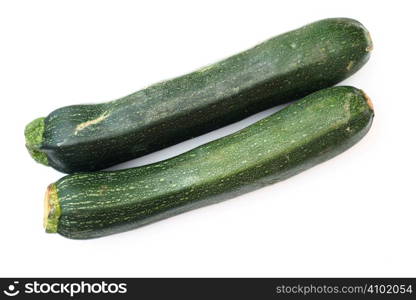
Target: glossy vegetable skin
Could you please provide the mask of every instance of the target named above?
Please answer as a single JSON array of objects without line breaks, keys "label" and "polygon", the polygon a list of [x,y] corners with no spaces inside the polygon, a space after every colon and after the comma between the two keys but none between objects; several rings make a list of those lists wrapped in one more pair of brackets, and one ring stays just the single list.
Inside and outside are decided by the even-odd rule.
[{"label": "glossy vegetable skin", "polygon": [[316,92],[272,115],[238,132],[206,144],[170,159],[149,165],[125,170],[74,174],[66,176],[49,186],[45,199],[45,227],[48,232],[56,232],[69,238],[80,239],[94,238],[131,229],[193,209],[227,199],[285,179],[324,161],[346,150],[362,138],[370,128],[374,114],[371,103],[363,92],[352,87],[335,87]]},{"label": "glossy vegetable skin", "polygon": [[239,120],[270,107],[300,98],[310,93],[333,85],[353,74],[368,60],[372,46],[368,31],[358,21],[342,18],[322,20],[273,38],[248,50],[184,76],[158,83],[121,99],[101,104],[68,106],[55,110],[45,118],[38,118],[26,127],[26,145],[35,160],[65,173],[99,170],[149,153],[202,134]]}]

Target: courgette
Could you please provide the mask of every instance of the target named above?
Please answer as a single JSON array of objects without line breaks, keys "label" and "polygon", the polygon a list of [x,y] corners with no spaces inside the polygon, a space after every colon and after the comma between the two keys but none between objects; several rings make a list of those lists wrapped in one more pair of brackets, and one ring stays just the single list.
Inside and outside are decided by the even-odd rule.
[{"label": "courgette", "polygon": [[367,30],[358,21],[342,18],[322,20],[273,38],[253,48],[224,60],[184,76],[158,83],[121,99],[101,104],[68,106],[55,110],[45,118],[38,118],[26,127],[26,145],[35,160],[65,173],[99,170],[149,153],[218,128],[270,107],[300,98],[314,91],[334,85],[357,71],[368,60],[372,44]]},{"label": "courgette", "polygon": [[326,160],[342,152],[353,145],[365,135],[370,128],[374,114],[371,103],[363,92],[352,87],[333,87],[316,92],[272,115],[238,132],[211,142],[175,157],[164,161],[140,167],[122,170],[72,174],[64,177],[49,186],[45,198],[45,215],[44,224],[47,232],[57,232],[66,237],[77,239],[94,238],[131,229],[199,207],[237,196],[241,194],[287,178]]}]

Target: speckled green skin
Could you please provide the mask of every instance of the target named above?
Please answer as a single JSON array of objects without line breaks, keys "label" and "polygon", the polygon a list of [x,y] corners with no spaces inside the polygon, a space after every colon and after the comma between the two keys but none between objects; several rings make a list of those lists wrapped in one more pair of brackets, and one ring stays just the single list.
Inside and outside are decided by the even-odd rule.
[{"label": "speckled green skin", "polygon": [[[331,158],[350,147],[363,137],[370,128],[374,114],[363,93],[352,87],[335,87],[316,92],[272,115],[236,133],[211,142],[168,160],[145,166],[117,171],[72,174],[62,178],[54,184],[57,191],[61,214],[58,221],[57,232],[66,237],[77,239],[94,238],[131,229],[199,207],[237,196],[287,178]],[[50,220],[56,222],[56,214]]]},{"label": "speckled green skin", "polygon": [[97,170],[138,157],[229,124],[267,108],[302,97],[314,91],[331,86],[356,72],[368,59],[372,45],[367,31],[358,21],[340,18],[322,20],[271,39],[251,49],[187,75],[159,83],[123,98],[107,103],[92,105],[78,105],[60,108],[45,118],[43,141],[37,150],[46,154],[49,165],[60,171],[67,173]]}]

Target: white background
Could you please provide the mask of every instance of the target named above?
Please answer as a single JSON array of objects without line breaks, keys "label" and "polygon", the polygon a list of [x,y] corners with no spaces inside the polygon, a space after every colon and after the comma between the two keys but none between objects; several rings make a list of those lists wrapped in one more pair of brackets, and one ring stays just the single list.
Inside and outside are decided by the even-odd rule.
[{"label": "white background", "polygon": [[[0,2],[0,79],[1,123],[0,276],[416,276],[415,126],[416,103],[415,86],[416,23],[412,1],[237,1],[24,1],[15,0]],[[343,154],[288,180],[222,203],[194,211],[128,232],[94,240],[80,241],[66,239],[56,234],[45,234],[42,226],[44,193],[48,184],[64,175],[34,162],[24,148],[24,126],[33,119],[64,105],[107,101],[129,94],[152,83],[186,73],[251,47],[268,38],[326,17],[351,17],[361,21],[371,32],[374,42],[374,51],[368,64],[355,75],[343,83],[364,89],[373,100],[376,115],[371,131],[361,142]],[[227,127],[125,164],[118,167],[138,166],[170,157],[242,128],[277,109],[273,109]]]}]

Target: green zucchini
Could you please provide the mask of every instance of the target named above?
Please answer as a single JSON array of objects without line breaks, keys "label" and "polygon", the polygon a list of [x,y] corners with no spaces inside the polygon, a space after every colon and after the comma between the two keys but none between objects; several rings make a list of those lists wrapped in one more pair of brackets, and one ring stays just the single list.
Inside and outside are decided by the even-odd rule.
[{"label": "green zucchini", "polygon": [[342,18],[322,20],[273,38],[251,49],[187,75],[156,84],[118,100],[100,104],[68,106],[55,110],[46,117],[37,119],[28,125],[25,132],[27,148],[35,160],[65,173],[97,170],[144,155],[242,119],[252,114],[276,105],[300,98],[312,92],[334,85],[359,70],[368,59],[372,45],[368,32],[358,21]]},{"label": "green zucchini", "polygon": [[238,132],[206,144],[170,159],[145,166],[123,170],[72,174],[64,177],[49,186],[45,198],[45,215],[44,224],[47,232],[56,232],[69,238],[80,239],[94,238],[131,229],[199,207],[227,199],[287,178],[326,160],[342,152],[353,145],[365,135],[370,128],[374,114],[370,101],[363,92],[352,87],[333,87],[316,92],[272,115]]}]

